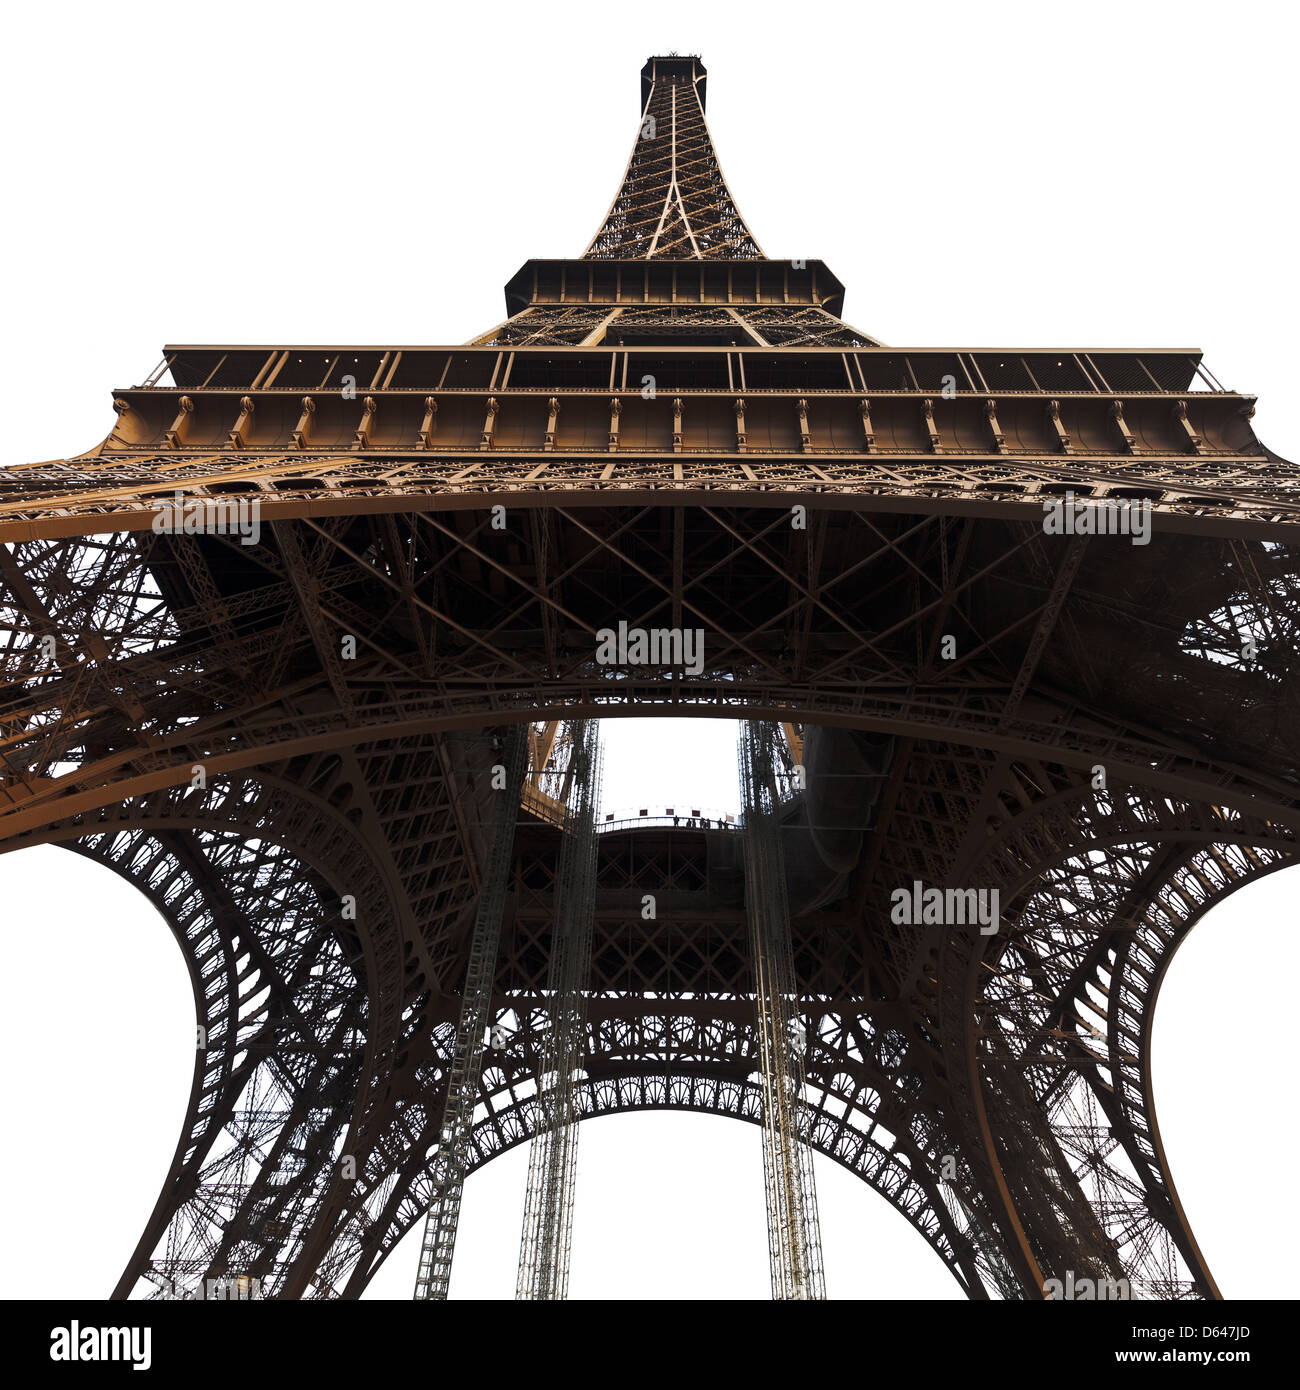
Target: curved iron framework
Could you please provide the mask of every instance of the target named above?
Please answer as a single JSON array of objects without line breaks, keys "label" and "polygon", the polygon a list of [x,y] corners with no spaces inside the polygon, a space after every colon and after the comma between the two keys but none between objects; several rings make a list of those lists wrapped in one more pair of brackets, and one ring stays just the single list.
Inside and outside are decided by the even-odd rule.
[{"label": "curved iron framework", "polygon": [[[1068,1271],[1127,1281],[1144,1296],[1217,1296],[1176,1195],[1155,1122],[1148,1055],[1154,999],[1172,952],[1207,908],[1241,884],[1293,861],[1300,824],[1300,476],[1254,437],[1251,398],[1222,390],[1194,352],[888,350],[841,321],[843,287],[821,262],[770,262],[741,221],[708,140],[699,60],[654,58],[644,74],[641,129],[619,195],[583,259],[528,263],[507,285],[508,319],[465,348],[176,347],[146,384],[116,393],[116,427],[86,456],[0,471],[0,851],[57,841],[111,866],[151,896],[187,954],[201,1033],[188,1116],[162,1195],[116,1293],[167,1296],[235,1276],[278,1298],[355,1296],[428,1205],[488,839],[491,778],[509,725],[639,712],[784,722],[801,738],[813,773],[783,809],[809,1143],[861,1175],[914,1223],[972,1297],[1035,1297]],[[599,837],[581,1113],[668,1107],[757,1118],[754,994],[737,836],[701,823],[610,828]],[[537,733],[512,853],[470,1165],[532,1133],[554,909],[557,791]],[[999,929],[896,917],[892,894],[915,885],[999,894]],[[597,657],[601,632],[619,624],[704,635],[699,669]],[[813,755],[833,733],[847,766],[877,753],[870,798],[836,800]],[[1050,508],[1148,519],[1149,539],[1044,528]],[[157,524],[177,488],[199,509],[196,526]]]}]

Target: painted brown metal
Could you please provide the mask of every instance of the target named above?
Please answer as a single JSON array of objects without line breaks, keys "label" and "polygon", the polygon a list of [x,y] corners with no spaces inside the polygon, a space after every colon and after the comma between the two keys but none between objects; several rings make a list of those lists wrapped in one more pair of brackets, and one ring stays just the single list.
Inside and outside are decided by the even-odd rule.
[{"label": "painted brown metal", "polygon": [[[1251,397],[1221,390],[1195,350],[889,349],[842,321],[843,287],[822,263],[768,261],[738,214],[708,138],[700,61],[672,55],[646,64],[637,139],[620,191],[582,259],[528,262],[507,284],[507,320],[465,347],[173,346],[145,385],[117,390],[113,431],[86,455],[0,472],[0,583],[5,671],[0,706],[0,850],[59,842],[110,865],[152,897],[187,954],[203,1036],[186,1123],[162,1195],[116,1293],[191,1291],[207,1278],[248,1275],[273,1297],[356,1295],[426,1207],[484,851],[490,774],[505,725],[544,721],[518,829],[497,982],[497,1039],[487,1051],[471,1167],[532,1135],[558,836],[545,766],[557,721],[637,712],[783,722],[810,774],[785,827],[794,968],[805,998],[808,1141],[872,1184],[918,1228],[971,1296],[1039,1297],[1048,1278],[1129,1281],[1136,1296],[1216,1296],[1178,1200],[1155,1126],[1147,1047],[1155,992],[1170,955],[1205,910],[1242,883],[1291,862],[1300,828],[1299,473],[1253,436]],[[602,833],[581,1113],[662,1107],[761,1119],[743,888],[734,832],[683,825]],[[618,622],[705,632],[699,672],[596,661],[598,633]],[[891,895],[915,884],[999,892],[998,931],[896,918]],[[1150,538],[1046,533],[1045,505],[1149,509]],[[208,508],[193,535],[156,524],[176,494]],[[847,767],[865,790],[851,806],[826,791]],[[259,524],[256,541],[215,523],[241,515]],[[660,901],[653,923],[639,911],[650,885]]]}]

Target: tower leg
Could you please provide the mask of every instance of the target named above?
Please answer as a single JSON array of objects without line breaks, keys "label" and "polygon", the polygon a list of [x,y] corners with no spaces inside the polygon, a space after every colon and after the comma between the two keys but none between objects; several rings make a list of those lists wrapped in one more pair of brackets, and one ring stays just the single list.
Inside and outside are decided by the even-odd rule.
[{"label": "tower leg", "polygon": [[820,1232],[811,1151],[803,1131],[804,1056],[808,1038],[795,982],[784,868],[779,832],[778,728],[772,723],[746,723],[742,728],[739,751],[744,814],[747,912],[753,969],[763,1100],[763,1145],[772,1294],[776,1300],[825,1298]]},{"label": "tower leg", "polygon": [[414,1299],[447,1299],[475,1106],[480,1084],[485,1035],[489,1023],[506,889],[509,877],[528,748],[527,724],[514,726],[507,737],[505,756],[505,785],[496,792],[490,850],[480,888],[451,1069],[447,1083],[444,1117],[433,1167],[433,1197],[427,1213]]},{"label": "tower leg", "polygon": [[550,1000],[550,1017],[538,1080],[538,1129],[531,1148],[516,1297],[522,1300],[558,1300],[567,1297],[578,1126],[576,1076],[583,1059],[585,1039],[585,997],[590,971],[596,872],[595,815],[599,798],[601,763],[596,720],[578,720],[570,724],[570,760],[547,989]]}]

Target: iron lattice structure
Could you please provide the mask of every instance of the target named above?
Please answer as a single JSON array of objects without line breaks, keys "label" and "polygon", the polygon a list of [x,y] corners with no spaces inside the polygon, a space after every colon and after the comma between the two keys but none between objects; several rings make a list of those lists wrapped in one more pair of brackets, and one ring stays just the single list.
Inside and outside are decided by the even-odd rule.
[{"label": "iron lattice structure", "polygon": [[527,726],[515,726],[503,751],[505,762],[497,765],[501,782],[494,781],[493,825],[489,856],[479,887],[475,921],[463,986],[452,1064],[446,1082],[442,1129],[433,1153],[433,1197],[428,1211],[416,1282],[416,1299],[447,1299],[468,1158],[468,1147],[478,1095],[484,1045],[487,1041],[506,892],[509,881],[518,809],[523,794],[528,754]]},{"label": "iron lattice structure", "polygon": [[519,1299],[556,1300],[567,1298],[576,1174],[576,1156],[580,1116],[575,1096],[585,1057],[586,998],[590,983],[596,881],[596,825],[601,785],[601,759],[597,721],[588,719],[572,724],[571,753],[566,775],[566,792],[547,985],[547,1015],[536,1102],[538,1129],[531,1146],[516,1292]]},{"label": "iron lattice structure", "polygon": [[[172,346],[144,385],[115,392],[113,431],[88,454],[0,473],[3,695],[0,849],[58,843],[114,868],[157,905],[187,956],[204,1041],[174,1162],[116,1295],[163,1294],[234,1274],[278,1298],[355,1296],[432,1203],[478,901],[490,872],[491,774],[507,727],[529,721],[533,761],[511,853],[481,1075],[463,1162],[469,1171],[537,1132],[560,840],[554,724],[634,712],[785,722],[806,781],[779,811],[794,975],[808,1027],[800,1125],[809,1145],[855,1172],[909,1218],[971,1297],[1038,1297],[1049,1277],[1126,1277],[1137,1296],[1217,1296],[1175,1192],[1152,1106],[1149,1030],[1162,976],[1187,931],[1227,893],[1292,861],[1300,823],[1299,474],[1254,437],[1252,398],[1221,388],[1194,350],[888,349],[841,321],[843,287],[822,263],[765,258],[737,212],[709,141],[700,61],[658,57],[642,73],[642,120],[623,184],[584,258],[528,262],[506,285],[507,319],[463,348]],[[678,1108],[762,1122],[740,835],[695,824],[602,832],[576,1114]],[[704,631],[700,670],[595,661],[598,632],[617,625]],[[894,919],[890,895],[913,884],[999,892],[998,930]],[[1044,501],[1150,504],[1152,542],[1044,532]],[[207,523],[256,503],[260,535],[154,525],[177,492],[205,504]]]},{"label": "iron lattice structure", "polygon": [[740,780],[744,813],[746,900],[763,1104],[763,1148],[772,1294],[776,1300],[825,1298],[825,1286],[814,1170],[807,1132],[809,1118],[802,1105],[805,1089],[804,1058],[809,1032],[802,1011],[803,1000],[795,978],[781,837],[781,798],[778,784],[779,734],[774,723],[754,722],[743,724],[739,747]]}]

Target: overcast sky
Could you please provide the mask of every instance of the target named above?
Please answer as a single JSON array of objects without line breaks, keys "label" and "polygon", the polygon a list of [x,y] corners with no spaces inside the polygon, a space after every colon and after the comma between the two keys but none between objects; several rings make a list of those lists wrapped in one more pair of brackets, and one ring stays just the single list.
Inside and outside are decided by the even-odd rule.
[{"label": "overcast sky", "polygon": [[[651,52],[700,52],[709,70],[708,117],[732,193],[769,256],[823,258],[847,286],[846,319],[893,346],[1199,347],[1223,384],[1261,397],[1254,427],[1278,454],[1300,459],[1296,345],[1294,9],[1275,4],[900,5],[500,4],[486,7],[242,3],[201,7],[117,2],[20,8],[6,18],[6,190],[3,364],[11,387],[2,462],[56,458],[94,446],[111,428],[111,389],[144,380],[167,342],[460,343],[502,318],[502,284],[527,257],[580,254],[609,204],[636,130],[639,67]],[[172,1152],[189,1088],[193,1012],[179,952],[153,909],[108,871],[48,848],[0,859],[9,958],[0,978],[0,1067],[6,1103],[1,1294],[100,1296],[111,1288],[151,1207]],[[1286,1158],[1295,1144],[1292,1007],[1299,878],[1293,869],[1242,892],[1196,930],[1172,966],[1157,1016],[1155,1074],[1160,1125],[1186,1211],[1226,1295],[1297,1295],[1297,1273],[1284,1254],[1300,1223]],[[571,1291],[576,1296],[767,1296],[759,1132],[710,1117],[630,1116],[583,1127]],[[952,1297],[957,1286],[905,1221],[841,1169],[817,1160],[829,1295]],[[734,726],[708,722],[663,734],[627,723],[607,731],[609,808],[687,800],[722,809],[735,805]],[[452,1295],[512,1295],[527,1151],[517,1149],[469,1181]],[[375,1281],[376,1295],[409,1297],[417,1253],[409,1240]]]}]

